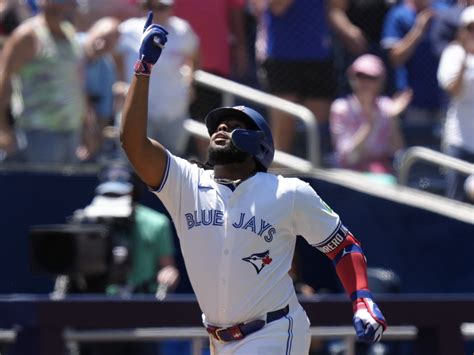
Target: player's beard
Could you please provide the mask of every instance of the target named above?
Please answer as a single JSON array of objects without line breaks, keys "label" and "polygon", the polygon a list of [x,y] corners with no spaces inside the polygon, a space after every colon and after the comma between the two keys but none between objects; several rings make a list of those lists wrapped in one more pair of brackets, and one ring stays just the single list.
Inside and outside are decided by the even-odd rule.
[{"label": "player's beard", "polygon": [[224,146],[215,146],[211,145],[208,152],[209,158],[208,162],[213,166],[218,165],[227,165],[237,163],[241,163],[245,161],[249,156],[249,154],[241,151],[236,148],[234,144],[230,141],[229,143]]}]

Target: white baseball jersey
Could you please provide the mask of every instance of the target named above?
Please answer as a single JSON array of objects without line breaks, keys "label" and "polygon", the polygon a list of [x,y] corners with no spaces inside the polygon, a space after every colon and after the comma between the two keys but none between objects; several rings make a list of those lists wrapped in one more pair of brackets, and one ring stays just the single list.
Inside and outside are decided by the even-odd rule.
[{"label": "white baseball jersey", "polygon": [[175,224],[190,281],[205,317],[205,322],[222,327],[260,318],[268,312],[285,307],[296,295],[288,272],[291,266],[297,235],[301,235],[311,244],[325,251],[331,250],[341,242],[339,216],[328,207],[308,184],[296,178],[287,178],[267,173],[258,173],[240,183],[233,192],[228,186],[214,182],[212,170],[206,170],[168,153],[167,169],[161,185],[155,192],[167,209]]}]

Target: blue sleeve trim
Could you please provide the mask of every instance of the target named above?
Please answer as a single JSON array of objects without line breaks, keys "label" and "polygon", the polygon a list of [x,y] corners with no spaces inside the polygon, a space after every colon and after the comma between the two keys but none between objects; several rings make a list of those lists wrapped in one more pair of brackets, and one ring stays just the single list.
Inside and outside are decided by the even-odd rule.
[{"label": "blue sleeve trim", "polygon": [[160,192],[164,186],[167,180],[169,175],[170,161],[170,154],[167,150],[167,159],[166,163],[165,172],[162,181],[160,185],[156,191],[156,192]]},{"label": "blue sleeve trim", "polygon": [[160,185],[156,188],[150,187],[149,188],[150,191],[158,193],[162,190],[168,178],[170,165],[170,153],[167,151],[166,150],[167,156],[167,157],[164,175]]},{"label": "blue sleeve trim", "polygon": [[356,244],[352,244],[342,249],[336,256],[333,260],[334,265],[337,265],[342,258],[349,254],[354,253],[359,253],[363,255],[363,251],[361,247],[360,246]]},{"label": "blue sleeve trim", "polygon": [[372,293],[368,290],[357,290],[350,295],[351,300],[354,301],[359,298],[368,298],[373,299]]}]

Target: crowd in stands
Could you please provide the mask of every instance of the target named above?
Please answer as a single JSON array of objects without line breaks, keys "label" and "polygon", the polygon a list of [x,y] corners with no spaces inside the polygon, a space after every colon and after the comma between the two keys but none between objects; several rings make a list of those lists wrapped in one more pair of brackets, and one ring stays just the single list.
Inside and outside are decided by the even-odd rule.
[{"label": "crowd in stands", "polygon": [[[295,118],[277,109],[261,109],[270,122],[277,149],[301,156],[301,135],[311,134],[320,142],[324,166],[374,174],[394,175],[396,158],[407,148],[419,145],[431,148],[467,162],[474,163],[474,0],[305,0],[0,0],[0,164],[72,164],[125,162],[117,137],[124,100],[131,80],[147,13],[152,10],[155,22],[167,28],[169,40],[160,58],[160,66],[152,72],[150,89],[148,135],[160,141],[175,155],[206,161],[207,141],[191,136],[183,127],[184,120],[190,117],[202,123],[207,112],[222,105],[223,93],[193,83],[193,74],[198,69],[251,86],[308,108],[318,120],[318,132],[305,132]],[[126,286],[138,289],[152,281],[154,293],[160,281],[159,272],[172,269],[171,291],[175,286],[177,276],[168,219],[134,202],[132,209],[143,228],[134,230],[132,242],[143,263],[137,266]],[[470,177],[450,170],[446,174],[446,196],[462,201],[474,202],[474,171]],[[95,199],[133,197],[133,186],[113,173],[98,190]],[[295,263],[295,285],[302,294],[317,292],[300,280]],[[121,346],[121,350],[110,348],[112,354],[142,354],[138,350]],[[120,294],[124,289],[109,287],[109,293]],[[162,354],[177,352],[171,345],[169,350],[161,349]],[[152,251],[165,250],[158,260]],[[95,354],[93,349],[82,349],[84,354]]]},{"label": "crowd in stands", "polygon": [[[155,20],[168,30],[170,40],[151,81],[148,135],[165,143],[174,154],[205,160],[207,142],[191,136],[182,126],[185,119],[191,117],[201,122],[208,110],[222,105],[222,93],[193,83],[193,71],[200,69],[228,79],[247,84],[287,100],[306,106],[318,120],[318,132],[308,132],[320,141],[326,167],[335,167],[373,173],[394,174],[394,158],[404,149],[417,145],[425,146],[469,162],[474,162],[474,35],[473,0],[386,0],[132,0],[97,1],[77,0],[31,0],[24,2],[0,0],[0,160],[5,162],[77,164],[123,158],[111,127],[118,127],[124,98],[132,76],[146,13],[153,11]],[[300,134],[306,134],[295,118],[277,109],[267,109],[265,113],[271,125],[277,149],[299,155],[301,151]],[[448,171],[446,192],[450,197],[467,201],[464,186],[465,176]]]}]

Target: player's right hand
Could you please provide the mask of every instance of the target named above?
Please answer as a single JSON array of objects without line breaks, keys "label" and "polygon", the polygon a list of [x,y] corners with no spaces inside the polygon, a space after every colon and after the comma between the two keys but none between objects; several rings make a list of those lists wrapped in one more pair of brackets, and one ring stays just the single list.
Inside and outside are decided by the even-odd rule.
[{"label": "player's right hand", "polygon": [[153,24],[153,13],[150,11],[144,26],[143,33],[139,50],[139,60],[143,61],[149,64],[154,65],[158,60],[167,41],[167,37],[168,33],[163,27],[157,24]]}]

